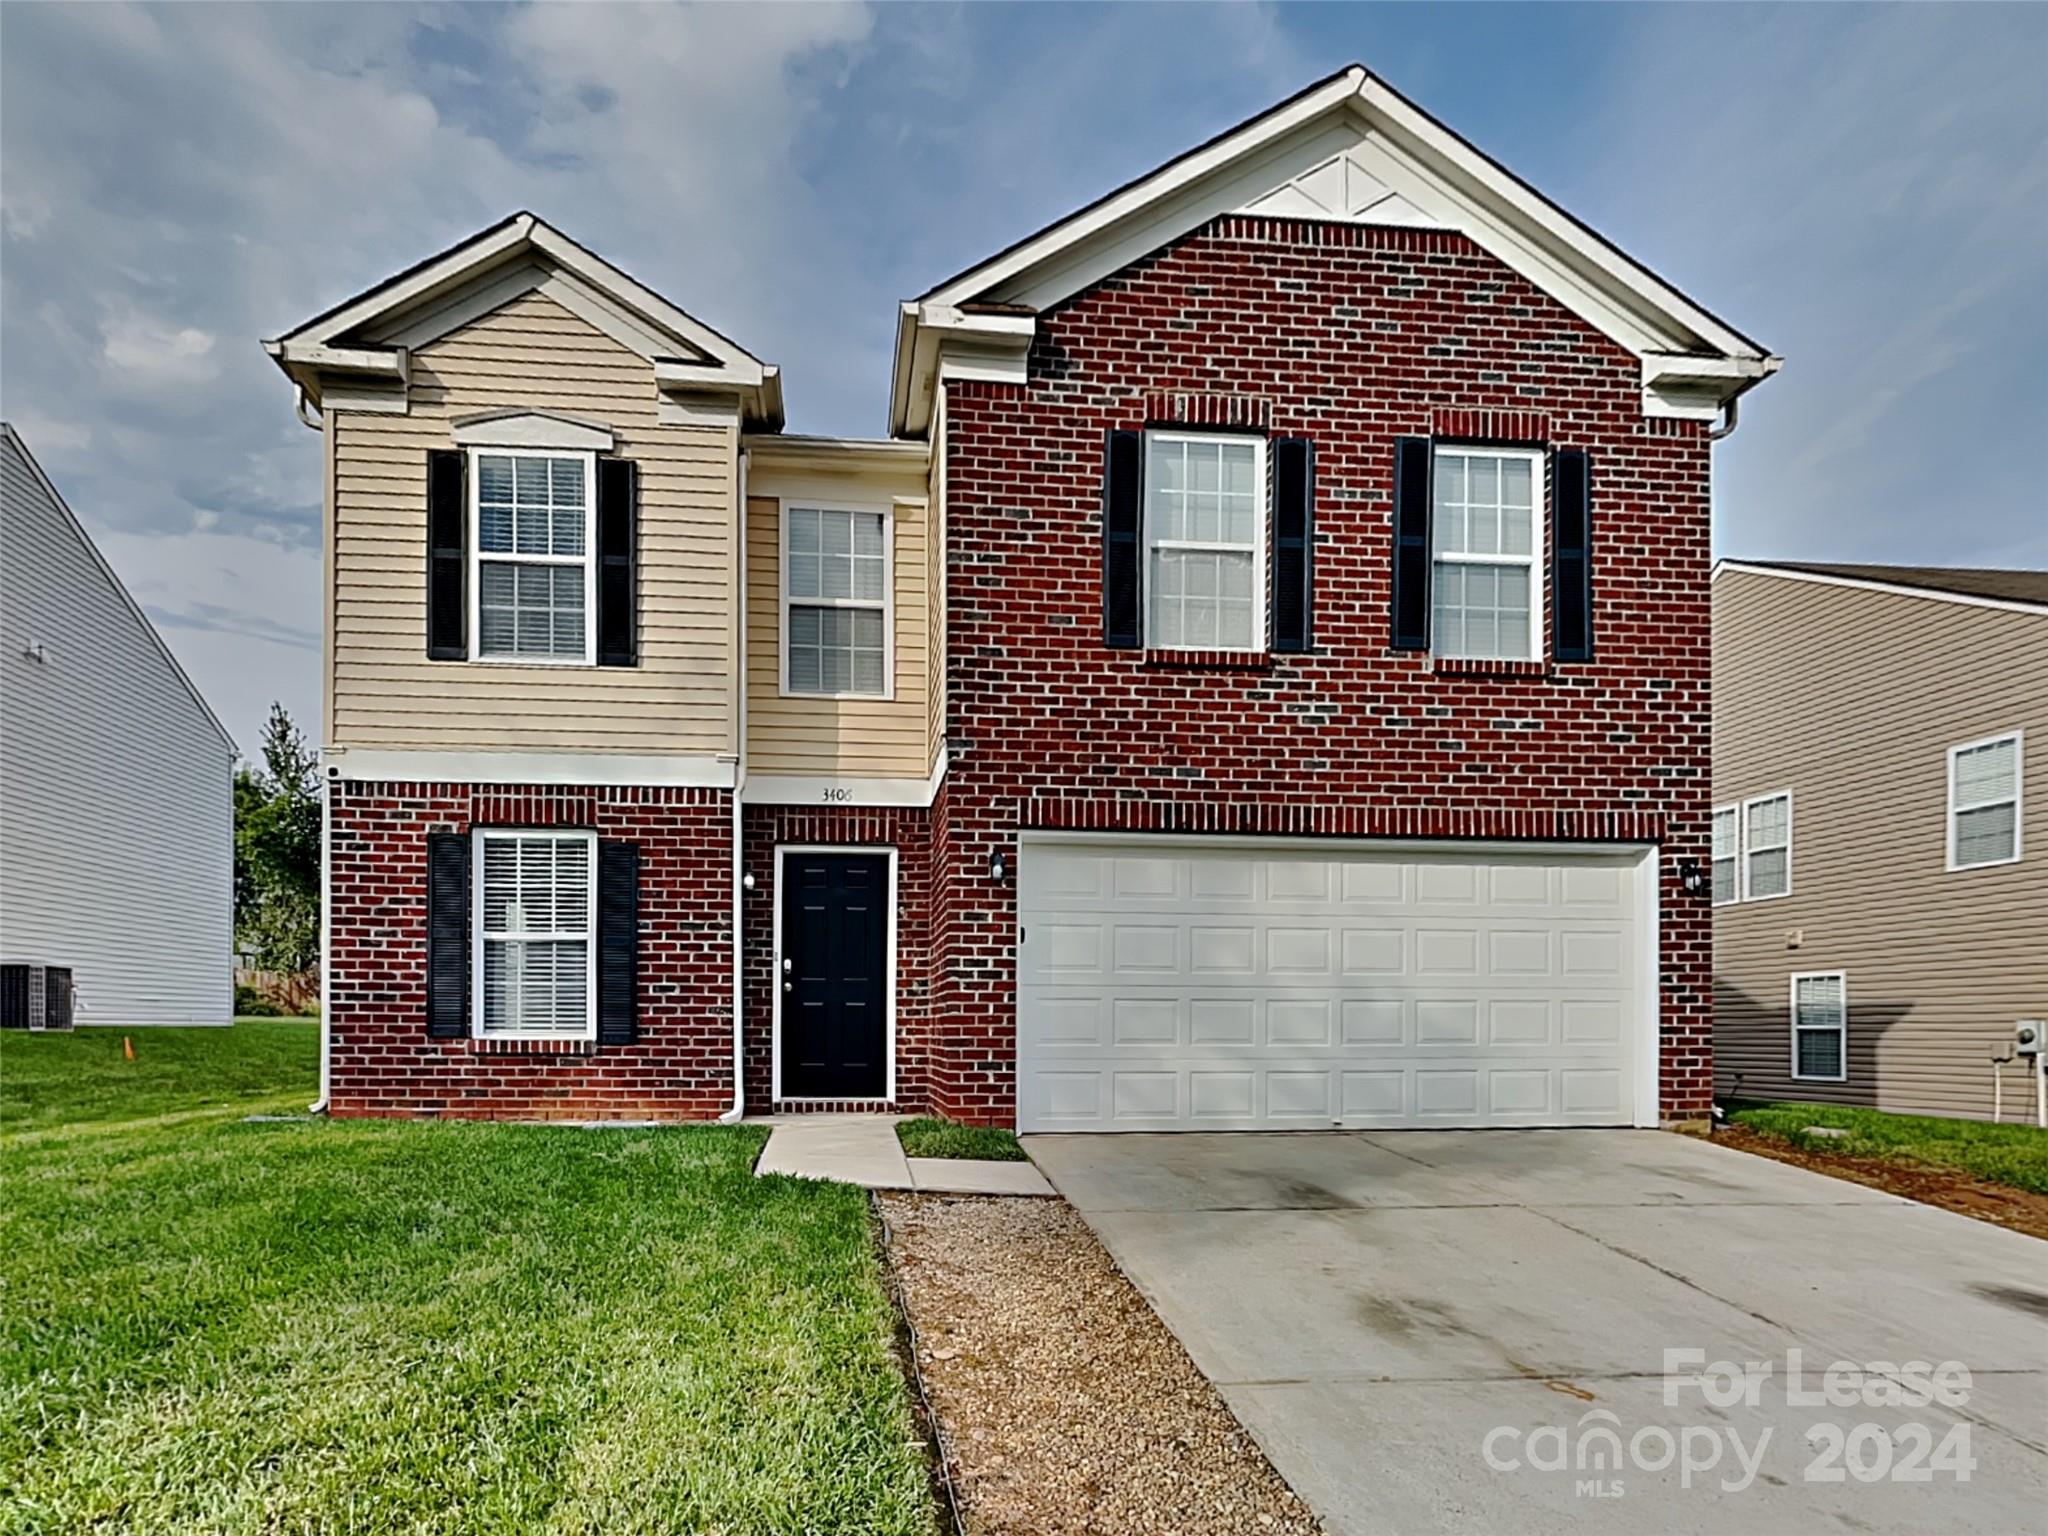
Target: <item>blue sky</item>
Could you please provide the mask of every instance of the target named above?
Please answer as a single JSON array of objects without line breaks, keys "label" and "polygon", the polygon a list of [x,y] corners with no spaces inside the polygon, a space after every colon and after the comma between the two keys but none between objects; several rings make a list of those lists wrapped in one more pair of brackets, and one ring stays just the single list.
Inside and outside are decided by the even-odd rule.
[{"label": "blue sky", "polygon": [[318,722],[319,454],[257,342],[523,205],[528,205],[784,369],[793,430],[875,434],[882,425],[894,303],[1355,58],[1788,362],[1716,453],[1716,545],[1723,555],[2048,567],[2048,8],[2017,6],[1232,6],[119,6],[0,6],[0,409],[16,424],[246,748],[274,696],[310,726]]}]

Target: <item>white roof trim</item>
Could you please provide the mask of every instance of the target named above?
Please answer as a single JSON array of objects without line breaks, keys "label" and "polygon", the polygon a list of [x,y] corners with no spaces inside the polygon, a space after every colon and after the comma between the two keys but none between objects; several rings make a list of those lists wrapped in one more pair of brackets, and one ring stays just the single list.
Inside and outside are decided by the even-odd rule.
[{"label": "white roof trim", "polygon": [[1997,599],[1862,578],[1854,578],[1825,573],[1791,570],[1773,566],[1722,558],[1713,565],[1710,580],[1717,582],[1725,571],[1823,585],[1873,591],[1896,596],[1928,599],[1966,606],[2023,613],[2038,617],[2048,617],[2048,606],[2009,599]]},{"label": "white roof trim", "polygon": [[1150,204],[1201,179],[1355,97],[1367,76],[1362,67],[1353,65],[1334,78],[1175,161],[924,295],[924,303],[956,306],[1005,283],[1134,214]]},{"label": "white roof trim", "polygon": [[[404,348],[419,346],[526,291],[541,291],[662,369],[676,364],[688,374],[658,378],[664,388],[758,393],[758,416],[779,423],[782,411],[778,371],[529,212],[522,212],[263,345],[298,383],[321,371],[363,371],[404,377]],[[385,347],[337,346],[344,340],[382,327]]]},{"label": "white roof trim", "polygon": [[45,495],[56,506],[88,553],[218,735],[232,757],[241,755],[239,747],[109,562],[11,423],[0,422],[0,433],[18,451]]},{"label": "white roof trim", "polygon": [[[921,430],[919,404],[933,370],[920,333],[927,312],[992,297],[1047,307],[1218,214],[1240,210],[1270,190],[1238,184],[1277,167],[1276,189],[1289,184],[1291,164],[1310,171],[1337,155],[1355,157],[1361,170],[1386,185],[1405,225],[1427,220],[1458,229],[1630,351],[1667,360],[1644,396],[1648,408],[1661,393],[1690,391],[1726,400],[1776,369],[1781,361],[1695,304],[1356,64],[1331,78],[934,289],[900,315],[891,426],[897,432]],[[1734,374],[1701,374],[1700,360],[1740,362]],[[1368,208],[1358,220],[1379,223]]]},{"label": "white roof trim", "polygon": [[552,412],[503,410],[455,420],[453,426],[456,445],[563,449],[609,453],[615,444],[611,427]]}]

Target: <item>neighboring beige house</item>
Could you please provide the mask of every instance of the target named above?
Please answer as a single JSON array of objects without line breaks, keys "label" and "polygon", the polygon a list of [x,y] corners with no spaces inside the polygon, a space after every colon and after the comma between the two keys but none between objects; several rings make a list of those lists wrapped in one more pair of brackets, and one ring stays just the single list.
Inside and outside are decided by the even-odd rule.
[{"label": "neighboring beige house", "polygon": [[[1713,723],[1716,1081],[1720,1093],[1871,1105],[1890,1110],[1989,1118],[1993,1110],[1993,1055],[2010,1052],[2016,1020],[2048,1012],[2048,572],[1725,561],[1714,574]],[[2024,1068],[2006,1067],[2007,1112],[2032,1113],[2032,1085]]]}]

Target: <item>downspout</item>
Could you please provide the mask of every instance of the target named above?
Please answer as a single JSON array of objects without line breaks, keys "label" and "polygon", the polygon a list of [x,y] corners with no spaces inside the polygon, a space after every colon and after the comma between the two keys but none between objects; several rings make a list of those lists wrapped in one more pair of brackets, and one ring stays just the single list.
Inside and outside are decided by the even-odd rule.
[{"label": "downspout", "polygon": [[1730,397],[1723,406],[1722,421],[1709,429],[1706,435],[1708,442],[1717,442],[1731,435],[1736,430],[1739,419],[1739,394]]},{"label": "downspout", "polygon": [[[331,915],[330,885],[332,776],[323,775],[321,790],[320,901],[320,1029],[318,1098],[308,1108],[308,1114],[325,1114],[329,1105],[331,1044],[330,1037],[331,994],[330,981]],[[323,413],[313,413],[304,384],[295,384],[295,411],[303,426],[323,433],[323,448],[331,472],[331,451],[326,442],[326,419]],[[332,516],[331,502],[326,514]]]},{"label": "downspout", "polygon": [[749,682],[746,653],[747,619],[747,491],[749,455],[742,438],[737,465],[737,580],[733,592],[738,617],[735,627],[736,685],[736,759],[731,810],[732,821],[731,918],[732,942],[731,986],[733,1099],[731,1107],[719,1116],[719,1124],[735,1123],[745,1114],[743,979],[744,858],[742,793],[747,777],[747,705]]},{"label": "downspout", "polygon": [[330,972],[331,901],[330,896],[331,868],[331,798],[334,779],[324,776],[321,787],[320,966],[320,1018],[319,1097],[308,1109],[308,1114],[321,1114],[327,1112],[330,1092],[330,1029],[331,1007]]}]

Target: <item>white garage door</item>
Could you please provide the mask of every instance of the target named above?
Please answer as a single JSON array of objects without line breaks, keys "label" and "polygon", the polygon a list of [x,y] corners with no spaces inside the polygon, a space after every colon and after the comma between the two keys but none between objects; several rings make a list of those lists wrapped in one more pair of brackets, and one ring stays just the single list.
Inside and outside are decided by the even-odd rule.
[{"label": "white garage door", "polygon": [[1637,1084],[1655,1060],[1645,983],[1654,975],[1638,905],[1641,854],[1416,853],[1242,842],[1028,842],[1020,857],[1019,1127],[1027,1132],[1654,1124],[1654,1088]]}]

